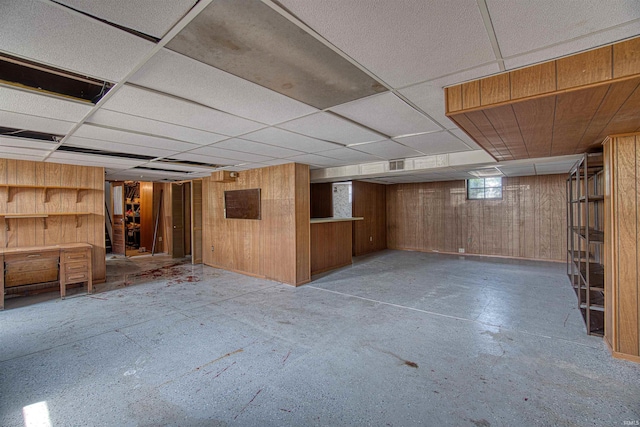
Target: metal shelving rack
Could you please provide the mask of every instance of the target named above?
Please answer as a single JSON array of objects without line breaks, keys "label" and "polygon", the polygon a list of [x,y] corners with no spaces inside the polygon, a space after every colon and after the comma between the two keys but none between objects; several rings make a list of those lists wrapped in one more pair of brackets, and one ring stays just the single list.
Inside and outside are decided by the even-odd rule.
[{"label": "metal shelving rack", "polygon": [[590,153],[583,156],[572,168],[567,181],[567,273],[578,299],[578,305],[582,313],[588,334],[602,336],[604,332],[604,278],[603,255],[604,234],[603,229],[603,205],[604,197],[602,191],[603,158],[601,153]]}]

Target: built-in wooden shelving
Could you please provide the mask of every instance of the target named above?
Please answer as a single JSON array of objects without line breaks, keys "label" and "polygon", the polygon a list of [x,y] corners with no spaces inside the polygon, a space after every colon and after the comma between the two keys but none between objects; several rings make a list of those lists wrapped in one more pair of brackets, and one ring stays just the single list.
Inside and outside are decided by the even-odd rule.
[{"label": "built-in wooden shelving", "polygon": [[41,189],[43,193],[43,202],[48,204],[49,198],[49,190],[55,190],[76,191],[76,203],[80,203],[81,195],[80,197],[82,191],[90,191],[95,189],[88,187],[78,187],[47,185],[33,185],[11,184],[0,184],[0,188],[7,188],[7,203],[12,202],[12,189]]},{"label": "built-in wooden shelving", "polygon": [[588,335],[604,335],[605,306],[604,301],[604,255],[603,251],[604,235],[602,180],[603,167],[602,154],[585,154],[573,167],[567,180],[567,243],[568,247],[567,270],[571,283],[578,298],[578,305],[584,318]]}]

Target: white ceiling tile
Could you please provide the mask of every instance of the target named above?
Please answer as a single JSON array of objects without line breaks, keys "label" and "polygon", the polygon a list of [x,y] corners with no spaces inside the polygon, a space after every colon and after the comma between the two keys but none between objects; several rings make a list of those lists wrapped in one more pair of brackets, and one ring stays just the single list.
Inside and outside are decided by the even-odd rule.
[{"label": "white ceiling tile", "polygon": [[557,174],[555,173],[561,174],[568,173],[571,169],[573,165],[572,163],[560,162],[562,163],[550,163],[536,164],[535,166],[536,174],[540,175],[545,174]]},{"label": "white ceiling tile", "polygon": [[508,70],[513,69],[529,65],[572,54],[598,46],[609,44],[625,38],[636,36],[640,33],[640,21],[635,21],[624,25],[576,39],[572,40],[556,45],[551,46],[513,57],[505,58],[505,65]]},{"label": "white ceiling tile", "polygon": [[16,138],[12,137],[0,136],[0,147],[6,148],[10,147],[30,149],[45,150],[49,151],[55,148],[57,144],[55,141],[46,141],[31,139]]},{"label": "white ceiling tile", "polygon": [[239,116],[267,124],[275,124],[319,111],[317,109],[248,81],[172,51],[164,49],[153,57],[131,80],[134,83],[188,99]]},{"label": "white ceiling tile", "polygon": [[471,150],[466,145],[457,138],[446,131],[409,136],[408,137],[396,138],[394,140],[402,144],[410,147],[427,155],[443,154],[453,152],[466,151]]},{"label": "white ceiling tile", "polygon": [[461,83],[467,81],[476,79],[498,73],[501,71],[499,66],[496,62],[487,64],[467,70],[444,75],[428,81],[430,85],[443,88],[452,85]]},{"label": "white ceiling tile", "polygon": [[109,99],[105,103],[103,108],[110,110],[146,118],[230,136],[235,136],[262,128],[264,125],[190,102],[166,95],[132,86],[124,86]]},{"label": "white ceiling tile", "polygon": [[377,133],[368,130],[332,114],[322,112],[303,117],[280,125],[277,127],[285,129],[315,138],[331,141],[345,145],[350,144],[379,141],[385,138]]},{"label": "white ceiling tile", "polygon": [[507,57],[548,46],[561,43],[631,21],[640,18],[640,9],[636,0],[614,0],[610,1],[592,0],[567,0],[563,1],[551,0],[514,0],[507,2],[500,0],[487,0],[487,5],[502,55]]},{"label": "white ceiling tile", "polygon": [[442,128],[421,113],[416,110],[393,93],[385,93],[364,98],[334,107],[329,110],[391,137],[415,133],[436,131]]},{"label": "white ceiling tile", "polygon": [[58,135],[65,135],[70,131],[74,124],[73,122],[64,121],[11,112],[0,110],[0,126],[10,128],[47,133]]},{"label": "white ceiling tile", "polygon": [[157,157],[162,157],[169,156],[176,153],[176,151],[162,149],[152,146],[137,146],[115,142],[105,142],[104,140],[83,138],[72,136],[63,145],[68,146],[81,147],[120,153],[136,154],[141,155]]},{"label": "white ceiling tile", "polygon": [[15,0],[0,2],[0,50],[11,54],[85,75],[112,81],[119,81],[153,48],[154,44],[141,38],[120,30],[109,25],[89,18],[52,2]]},{"label": "white ceiling tile", "polygon": [[421,156],[421,153],[413,149],[397,143],[391,140],[382,141],[368,144],[359,145],[355,147],[357,150],[377,156],[387,160],[397,159],[411,157]]},{"label": "white ceiling tile", "polygon": [[[38,161],[36,162],[42,161],[44,157],[49,152],[44,152],[37,150],[28,151],[26,150],[17,150],[21,153],[15,152],[5,152],[4,150],[0,150],[0,158],[17,160]],[[28,154],[22,154],[22,152],[30,153]]]},{"label": "white ceiling tile", "polygon": [[471,138],[463,131],[460,129],[455,129],[451,130],[451,132],[469,147],[474,150],[482,150],[482,147],[481,147]]},{"label": "white ceiling tile", "polygon": [[282,165],[285,164],[291,163],[293,162],[289,159],[272,159],[274,160],[269,160],[261,162],[262,164],[270,166]]},{"label": "white ceiling tile", "polygon": [[272,159],[272,157],[260,155],[252,153],[247,153],[218,148],[215,145],[211,146],[202,147],[189,151],[190,154],[201,155],[233,160],[237,163],[244,162],[259,162]]},{"label": "white ceiling tile", "polygon": [[533,165],[527,165],[510,167],[508,166],[502,166],[498,165],[498,168],[504,175],[509,177],[514,176],[530,176],[536,174],[535,169]]},{"label": "white ceiling tile", "polygon": [[345,164],[344,162],[336,159],[326,157],[321,155],[315,154],[304,154],[302,155],[294,156],[287,159],[289,162],[293,162],[311,165],[320,167],[324,167],[341,166]]},{"label": "white ceiling tile", "polygon": [[379,157],[366,153],[358,151],[356,149],[346,148],[339,148],[334,150],[324,151],[319,154],[324,156],[342,160],[353,164],[371,162],[378,161],[382,160]]},{"label": "white ceiling tile", "polygon": [[435,86],[428,83],[422,83],[399,91],[400,93],[435,120],[446,129],[453,129],[457,127],[456,124],[445,115],[445,108],[444,89],[439,86]]},{"label": "white ceiling tile", "polygon": [[462,0],[436,1],[413,0],[372,2],[368,0],[354,0],[341,3],[292,0],[280,0],[281,4],[334,45],[392,86],[397,88],[476,66],[496,59],[493,51],[476,1]]},{"label": "white ceiling tile", "polygon": [[91,1],[81,0],[57,0],[61,3],[96,17],[155,37],[160,38],[170,29],[194,6],[197,0],[179,0],[165,1],[160,4],[157,0],[138,0],[134,1],[112,0]]},{"label": "white ceiling tile", "polygon": [[271,145],[304,152],[309,153],[314,153],[337,148],[341,145],[324,141],[276,128],[267,128],[241,136],[242,138]]},{"label": "white ceiling tile", "polygon": [[[182,151],[186,151],[197,147],[197,145],[184,142],[136,133],[102,127],[94,125],[83,124],[79,129],[74,132],[73,136],[126,144],[134,146],[148,146],[160,149],[169,150],[175,152]],[[131,150],[135,150],[135,147],[131,147]]]},{"label": "white ceiling tile", "polygon": [[180,126],[168,123],[117,112],[104,109],[100,109],[90,116],[87,122],[102,125],[108,127],[116,128],[159,136],[201,145],[206,145],[229,138],[227,136],[188,127]]},{"label": "white ceiling tile", "polygon": [[213,147],[226,149],[248,153],[252,153],[277,158],[288,157],[302,154],[300,151],[292,150],[286,148],[260,143],[238,138],[232,138],[212,145]]},{"label": "white ceiling tile", "polygon": [[59,163],[79,164],[81,165],[106,166],[118,168],[122,168],[133,167],[145,163],[145,160],[139,160],[115,157],[95,155],[60,151],[54,151],[47,160],[48,161]]},{"label": "white ceiling tile", "polygon": [[29,91],[16,89],[0,86],[0,110],[25,114],[33,116],[41,117],[72,122],[80,121],[93,107],[91,104],[64,100],[56,97],[39,94]]}]

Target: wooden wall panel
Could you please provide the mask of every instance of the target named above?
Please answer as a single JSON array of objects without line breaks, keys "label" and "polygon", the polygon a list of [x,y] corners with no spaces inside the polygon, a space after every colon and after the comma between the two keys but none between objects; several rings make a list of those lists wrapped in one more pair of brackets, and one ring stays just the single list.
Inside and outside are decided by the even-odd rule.
[{"label": "wooden wall panel", "polygon": [[363,221],[355,221],[353,225],[353,256],[358,256],[377,251],[383,250],[387,248],[386,225],[386,186],[384,185],[359,181],[352,181],[352,213],[353,217],[363,217]]},{"label": "wooden wall panel", "polygon": [[333,217],[333,202],[332,183],[314,183],[310,185],[310,212],[311,218],[322,218]]},{"label": "wooden wall panel", "polygon": [[624,41],[613,46],[613,77],[618,78],[640,73],[640,38],[636,38],[630,40]]},{"label": "wooden wall panel", "polygon": [[[49,214],[47,218],[4,219],[4,225],[10,228],[0,235],[0,242],[5,247],[25,247],[80,242],[92,244],[93,279],[96,284],[106,280],[104,214],[104,168],[27,161],[0,159],[0,213]],[[34,186],[34,188],[11,188],[2,186],[12,184]],[[89,213],[89,215],[74,215],[56,216],[55,213],[72,213],[76,212]],[[45,191],[44,186],[71,187],[67,189],[51,188]],[[86,187],[90,189],[77,191],[74,187]],[[8,192],[11,197],[7,202]]]},{"label": "wooden wall panel", "polygon": [[615,209],[615,216],[617,235],[614,243],[617,254],[617,284],[617,294],[614,298],[617,302],[617,334],[618,340],[617,347],[619,352],[639,356],[638,292],[638,273],[637,258],[638,236],[637,224],[638,206],[637,195],[639,190],[636,185],[636,137],[618,137],[615,142],[617,146],[615,163],[617,203]]},{"label": "wooden wall panel", "polygon": [[295,164],[295,200],[296,230],[296,285],[304,284],[311,280],[310,249],[310,182],[309,165]]},{"label": "wooden wall panel", "polygon": [[612,78],[612,46],[606,46],[601,48],[574,55],[556,60],[557,68],[557,89],[561,90],[603,81],[608,80]]},{"label": "wooden wall panel", "polygon": [[511,96],[510,91],[510,73],[503,73],[480,80],[481,105],[490,105],[509,100]]},{"label": "wooden wall panel", "polygon": [[518,99],[541,94],[551,92],[556,90],[556,63],[553,61],[517,70],[511,71],[511,99]]},{"label": "wooden wall panel", "polygon": [[140,200],[140,247],[143,247],[150,252],[152,248],[153,241],[154,225],[155,227],[153,212],[153,188],[154,184],[151,182],[139,182]]},{"label": "wooden wall panel", "polygon": [[[205,231],[203,238],[204,253],[203,260],[205,264],[297,285],[299,277],[306,280],[307,273],[302,271],[298,274],[297,267],[304,269],[307,262],[303,259],[309,254],[304,247],[309,218],[308,183],[308,168],[292,164],[242,171],[235,182],[215,182],[210,178],[203,179],[203,220]],[[223,199],[224,191],[246,189],[261,188],[261,220],[224,219],[224,206]],[[303,215],[307,223],[305,228],[302,219]]]},{"label": "wooden wall panel", "polygon": [[456,86],[453,86],[445,89],[445,96],[447,108],[447,111],[452,112],[458,111],[463,108],[462,99],[462,88],[461,84]]},{"label": "wooden wall panel", "polygon": [[462,84],[462,100],[464,109],[479,107],[481,103],[480,96],[480,84],[478,80]]},{"label": "wooden wall panel", "polygon": [[503,178],[503,200],[466,200],[465,181],[458,181],[412,184],[399,184],[387,186],[387,242],[389,248],[410,250],[452,252],[457,253],[460,247],[472,254],[507,256],[562,261],[566,260],[565,232],[566,226],[564,185],[566,178],[563,174],[512,178]]},{"label": "wooden wall panel", "polygon": [[192,226],[191,230],[192,234],[192,264],[201,264],[203,255],[203,225],[202,218],[203,212],[202,189],[202,180],[198,179],[191,182],[192,206],[191,212],[192,218]]},{"label": "wooden wall panel", "polygon": [[[347,237],[352,234],[352,221],[342,221],[340,222],[317,223],[311,224],[310,228],[312,245],[310,257],[311,261],[311,274],[315,274],[352,264],[352,254],[351,239]],[[336,245],[336,242],[345,242],[341,245]]]}]

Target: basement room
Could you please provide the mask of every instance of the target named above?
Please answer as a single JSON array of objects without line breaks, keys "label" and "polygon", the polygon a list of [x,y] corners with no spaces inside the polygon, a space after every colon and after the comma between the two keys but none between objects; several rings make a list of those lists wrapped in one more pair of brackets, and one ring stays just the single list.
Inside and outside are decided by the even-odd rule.
[{"label": "basement room", "polygon": [[325,0],[6,0],[0,3],[0,226],[0,260],[0,426],[124,426],[583,426],[640,425],[640,6],[636,0]]}]

